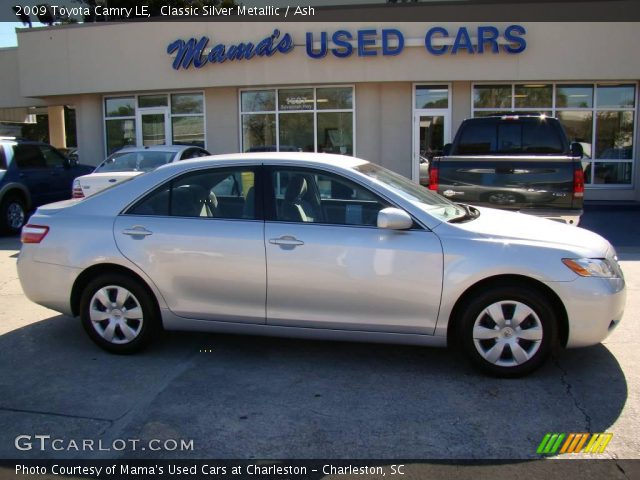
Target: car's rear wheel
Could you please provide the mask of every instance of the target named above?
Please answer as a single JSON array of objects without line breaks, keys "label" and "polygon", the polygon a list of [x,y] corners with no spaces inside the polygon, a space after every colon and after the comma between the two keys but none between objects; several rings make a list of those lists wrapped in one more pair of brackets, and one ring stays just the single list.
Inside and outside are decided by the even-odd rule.
[{"label": "car's rear wheel", "polygon": [[537,290],[522,286],[503,286],[494,288],[476,295],[466,303],[459,328],[459,339],[463,349],[474,365],[486,372],[496,376],[513,377],[525,375],[540,367],[549,356],[557,340],[557,316],[551,302]]},{"label": "car's rear wheel", "polygon": [[104,349],[113,353],[124,354],[137,352],[147,346],[158,330],[159,321],[156,304],[152,296],[144,286],[138,281],[120,273],[101,275],[89,282],[82,294],[80,304],[80,312],[81,320],[85,330],[93,341]]},{"label": "car's rear wheel", "polygon": [[15,234],[19,233],[26,221],[27,217],[26,208],[23,201],[18,196],[10,195],[9,197],[5,198],[0,206],[0,230],[5,233]]}]

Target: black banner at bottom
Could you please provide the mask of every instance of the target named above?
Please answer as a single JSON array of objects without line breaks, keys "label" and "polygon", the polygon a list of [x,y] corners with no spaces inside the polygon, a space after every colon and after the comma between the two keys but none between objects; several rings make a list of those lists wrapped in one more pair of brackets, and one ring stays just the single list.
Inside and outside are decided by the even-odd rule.
[{"label": "black banner at bottom", "polygon": [[410,460],[242,460],[125,460],[0,460],[0,479],[35,479],[39,480],[68,479],[124,480],[137,479],[165,479],[268,480],[363,479],[413,480],[418,479],[438,480],[445,479],[542,479],[546,480],[561,479],[627,480],[640,478],[640,460],[607,460],[565,459],[552,459],[498,461]]}]

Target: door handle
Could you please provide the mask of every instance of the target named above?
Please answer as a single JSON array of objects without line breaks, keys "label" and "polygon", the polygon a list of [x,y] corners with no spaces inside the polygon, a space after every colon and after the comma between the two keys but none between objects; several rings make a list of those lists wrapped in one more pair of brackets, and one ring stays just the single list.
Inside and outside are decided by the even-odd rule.
[{"label": "door handle", "polygon": [[145,227],[137,225],[129,229],[125,229],[122,233],[126,235],[133,236],[147,236],[152,235],[153,232],[149,231]]},{"label": "door handle", "polygon": [[304,242],[292,236],[286,235],[279,238],[274,238],[269,240],[269,243],[282,246],[287,246],[292,247],[304,245]]}]

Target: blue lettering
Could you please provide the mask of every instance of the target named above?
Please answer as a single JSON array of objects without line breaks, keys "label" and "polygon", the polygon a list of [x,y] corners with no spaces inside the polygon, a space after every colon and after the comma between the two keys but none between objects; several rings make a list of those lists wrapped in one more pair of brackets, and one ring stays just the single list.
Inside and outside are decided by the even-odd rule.
[{"label": "blue lettering", "polygon": [[311,58],[317,59],[325,57],[327,54],[328,47],[327,46],[327,32],[321,32],[320,37],[320,50],[315,52],[313,45],[314,44],[313,33],[307,31],[306,36],[306,49],[307,55]]},{"label": "blue lettering", "polygon": [[520,53],[526,49],[526,41],[523,37],[526,33],[526,29],[519,25],[512,25],[507,27],[504,34],[504,39],[511,43],[503,46],[504,50],[508,53],[515,54]]},{"label": "blue lettering", "polygon": [[486,43],[489,43],[492,53],[496,54],[499,53],[498,39],[499,37],[499,31],[496,27],[492,26],[479,26],[478,29],[478,39],[477,52],[481,54],[484,53],[484,48]]},{"label": "blue lettering", "polygon": [[287,53],[293,49],[294,47],[293,41],[291,35],[287,32],[283,37],[278,44],[276,48],[280,53]]},{"label": "blue lettering", "polygon": [[[402,33],[396,29],[382,29],[382,55],[389,55],[394,56],[401,53],[404,47],[404,37]],[[391,48],[389,44],[390,36],[395,37],[398,42],[398,44],[395,48]]]},{"label": "blue lettering", "polygon": [[225,46],[222,44],[218,44],[209,51],[208,58],[209,62],[214,63],[223,63],[227,59],[225,53]]},{"label": "blue lettering", "polygon": [[175,70],[179,70],[180,68],[187,69],[193,64],[195,68],[200,68],[206,64],[209,58],[201,56],[209,40],[207,37],[203,37],[198,41],[193,37],[186,42],[182,40],[176,40],[167,47],[167,53],[170,54],[177,50],[176,56],[172,65]]},{"label": "blue lettering", "polygon": [[251,59],[255,55],[254,46],[252,43],[241,43],[237,45],[231,45],[227,52],[226,58],[231,61],[234,60]]},{"label": "blue lettering", "polygon": [[433,27],[427,31],[425,38],[425,44],[427,51],[433,55],[442,55],[447,53],[448,47],[447,45],[443,45],[439,47],[433,47],[433,38],[436,34],[443,38],[448,38],[449,35],[447,30],[442,27]]},{"label": "blue lettering", "polygon": [[451,53],[453,55],[457,54],[459,49],[467,49],[468,52],[472,54],[474,53],[474,48],[471,39],[467,30],[465,27],[461,27],[457,33]]},{"label": "blue lettering", "polygon": [[369,29],[367,30],[358,30],[358,56],[376,56],[377,52],[372,49],[367,49],[367,47],[375,45],[375,38],[369,38],[376,35],[376,30]]},{"label": "blue lettering", "polygon": [[332,51],[333,55],[339,58],[345,58],[351,56],[353,52],[353,47],[349,41],[353,40],[351,33],[345,30],[338,30],[333,34],[332,39],[333,43],[339,48],[333,48]]}]

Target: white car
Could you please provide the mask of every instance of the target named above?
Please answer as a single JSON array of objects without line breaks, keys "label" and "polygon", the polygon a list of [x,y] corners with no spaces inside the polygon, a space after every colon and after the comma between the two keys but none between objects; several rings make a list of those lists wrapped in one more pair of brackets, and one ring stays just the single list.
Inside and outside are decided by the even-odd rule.
[{"label": "white car", "polygon": [[97,193],[106,188],[124,180],[154,169],[165,164],[177,161],[201,157],[209,155],[207,151],[201,147],[184,145],[159,145],[144,147],[126,147],[113,153],[96,168],[93,173],[75,178],[72,187],[72,198],[83,198]]}]

